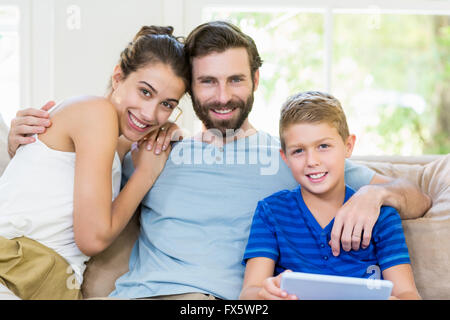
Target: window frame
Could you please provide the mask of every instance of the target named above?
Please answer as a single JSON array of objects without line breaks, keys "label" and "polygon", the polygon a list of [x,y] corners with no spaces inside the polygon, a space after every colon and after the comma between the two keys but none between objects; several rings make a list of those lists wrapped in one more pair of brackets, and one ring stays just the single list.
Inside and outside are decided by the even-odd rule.
[{"label": "window frame", "polygon": [[[411,1],[399,0],[394,1],[380,0],[342,0],[338,1],[328,0],[317,0],[313,2],[306,0],[279,0],[275,2],[272,0],[199,0],[191,1],[184,0],[181,5],[179,0],[168,0],[178,2],[178,10],[184,11],[183,15],[184,19],[184,26],[182,33],[186,35],[198,25],[204,22],[202,19],[203,10],[207,8],[247,11],[266,11],[270,12],[291,10],[304,11],[320,11],[324,13],[324,86],[327,91],[331,92],[333,87],[332,79],[333,63],[333,43],[334,39],[333,30],[333,18],[334,14],[347,13],[361,13],[400,14],[441,15],[450,15],[450,1],[442,0],[415,0]],[[188,119],[184,119],[184,123],[192,124],[186,127],[190,130],[200,129],[201,125],[195,114],[190,114]]]},{"label": "window frame", "polygon": [[[18,7],[19,11],[19,25],[18,29],[19,37],[19,86],[20,90],[19,99],[19,104],[24,105],[29,104],[30,100],[31,86],[30,76],[31,64],[31,36],[30,32],[31,28],[31,0],[0,0],[0,6],[2,7],[7,6]],[[9,126],[9,122],[5,124]]]}]

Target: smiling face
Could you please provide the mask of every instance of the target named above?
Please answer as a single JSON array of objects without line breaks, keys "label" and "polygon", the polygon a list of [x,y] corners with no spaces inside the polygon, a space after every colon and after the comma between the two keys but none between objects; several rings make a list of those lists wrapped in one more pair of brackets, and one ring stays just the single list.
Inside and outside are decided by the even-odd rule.
[{"label": "smiling face", "polygon": [[248,116],[251,110],[254,98],[253,94],[257,87],[259,79],[259,71],[256,71],[252,78],[247,50],[244,48],[232,48],[219,53],[214,52],[202,57],[195,57],[192,62],[192,81],[193,103],[194,109],[197,115],[207,129],[218,129],[224,136],[228,128],[234,130],[241,129],[245,131],[249,129]]},{"label": "smiling face", "polygon": [[176,76],[171,67],[162,63],[153,63],[141,68],[130,74],[124,79],[119,66],[116,66],[112,79],[112,91],[109,97],[112,103],[115,105],[118,112],[120,133],[126,137],[129,141],[137,141],[163,124],[168,120],[172,112],[185,92],[185,85],[183,81],[180,77]]},{"label": "smiling face", "polygon": [[326,195],[336,190],[340,191],[345,190],[344,169],[345,171],[345,159],[351,156],[355,140],[355,135],[350,135],[344,142],[337,129],[327,123],[306,123],[294,123],[287,127],[283,134],[286,147],[286,151],[280,150],[281,155],[283,159],[290,168],[295,179],[302,187],[302,193],[305,192],[312,194],[321,196]]}]

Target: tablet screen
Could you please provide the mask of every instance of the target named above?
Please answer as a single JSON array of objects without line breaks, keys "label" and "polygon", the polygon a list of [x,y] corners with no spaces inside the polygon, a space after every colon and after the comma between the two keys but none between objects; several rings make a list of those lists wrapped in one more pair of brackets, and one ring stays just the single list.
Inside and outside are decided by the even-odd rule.
[{"label": "tablet screen", "polygon": [[385,280],[372,279],[349,277],[325,275],[295,272],[287,272],[282,274],[281,284],[281,288],[290,294],[295,294],[299,299],[312,300],[385,300],[390,297],[393,285],[391,281]]}]

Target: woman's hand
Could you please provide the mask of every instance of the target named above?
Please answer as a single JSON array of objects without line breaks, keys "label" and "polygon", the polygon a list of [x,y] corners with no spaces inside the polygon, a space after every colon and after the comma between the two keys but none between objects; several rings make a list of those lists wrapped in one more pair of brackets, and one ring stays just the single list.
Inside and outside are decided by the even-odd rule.
[{"label": "woman's hand", "polygon": [[[282,273],[277,276],[268,278],[263,282],[263,286],[259,292],[259,296],[263,299],[268,300],[299,300],[295,295],[290,295],[285,291],[280,288],[281,281],[281,277],[283,273]],[[287,270],[284,272],[291,272],[291,270]]]},{"label": "woman's hand", "polygon": [[152,133],[146,137],[146,146],[147,150],[154,150],[154,154],[159,154],[167,149],[172,141],[179,141],[183,139],[183,135],[182,131],[177,124],[168,122],[163,125],[157,130]]},{"label": "woman's hand", "polygon": [[149,138],[145,138],[138,142],[139,143],[134,143],[131,150],[132,161],[135,168],[135,172],[137,172],[141,175],[148,177],[145,181],[148,181],[149,184],[153,184],[156,180],[160,174],[164,167],[171,150],[170,143],[165,150],[157,154],[154,152],[150,151],[145,148],[147,142]]}]

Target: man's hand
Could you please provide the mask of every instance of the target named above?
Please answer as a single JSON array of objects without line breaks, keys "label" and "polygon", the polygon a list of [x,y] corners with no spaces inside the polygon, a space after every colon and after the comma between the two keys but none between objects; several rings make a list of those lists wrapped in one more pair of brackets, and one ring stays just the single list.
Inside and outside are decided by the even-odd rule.
[{"label": "man's hand", "polygon": [[337,256],[340,252],[340,243],[345,251],[358,250],[361,244],[362,248],[368,247],[370,243],[372,235],[372,230],[379,216],[381,205],[390,206],[396,209],[402,219],[414,219],[423,216],[432,204],[431,198],[420,190],[418,186],[404,178],[397,178],[393,179],[379,174],[375,174],[369,185],[361,187],[344,205],[337,213],[331,234],[330,246],[332,247],[333,255]]},{"label": "man's hand", "polygon": [[45,132],[46,128],[51,127],[51,122],[49,118],[49,114],[47,111],[55,105],[55,101],[49,101],[40,109],[30,108],[18,111],[15,118],[11,122],[10,130],[8,136],[8,153],[11,158],[14,156],[18,147],[23,144],[28,144],[34,142],[35,140],[31,135]]},{"label": "man's hand", "polygon": [[340,252],[340,246],[342,242],[342,247],[345,251],[358,250],[361,244],[363,249],[369,246],[372,234],[372,230],[378,218],[382,204],[382,187],[375,185],[368,185],[360,188],[341,208],[336,215],[331,235],[330,245],[334,256],[338,256]]}]

